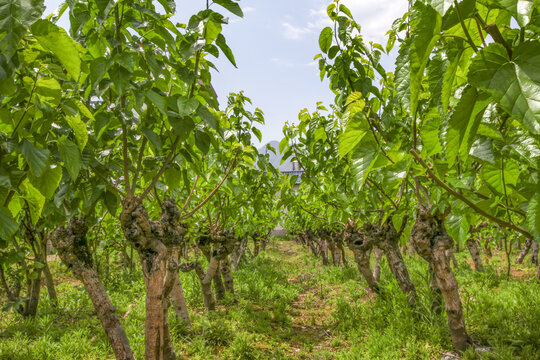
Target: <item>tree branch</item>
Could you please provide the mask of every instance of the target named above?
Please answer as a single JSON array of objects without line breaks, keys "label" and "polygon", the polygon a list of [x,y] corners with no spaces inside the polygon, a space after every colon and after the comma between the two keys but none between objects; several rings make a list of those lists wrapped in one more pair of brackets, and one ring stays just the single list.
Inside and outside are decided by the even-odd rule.
[{"label": "tree branch", "polygon": [[443,180],[439,179],[436,175],[421,157],[413,150],[410,151],[418,163],[427,170],[427,172],[432,179],[434,181],[438,184],[449,193],[456,198],[467,204],[468,206],[481,215],[485,216],[488,219],[500,225],[509,229],[515,230],[523,235],[527,238],[533,239],[532,234],[520,227],[514,224],[500,219],[490,214],[482,209],[446,184]]}]

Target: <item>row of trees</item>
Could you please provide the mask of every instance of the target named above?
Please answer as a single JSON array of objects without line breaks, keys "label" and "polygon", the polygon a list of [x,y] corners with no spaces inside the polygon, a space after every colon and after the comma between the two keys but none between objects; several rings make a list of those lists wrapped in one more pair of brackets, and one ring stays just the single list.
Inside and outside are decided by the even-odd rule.
[{"label": "row of trees", "polygon": [[[408,12],[394,22],[386,47],[362,39],[360,25],[355,22],[348,8],[337,0],[328,6],[327,13],[334,26],[322,30],[319,41],[322,54],[317,55],[321,78],[327,78],[336,97],[330,112],[320,103],[312,114],[305,109],[299,116],[299,125],[286,125],[280,151],[299,162],[305,171],[301,188],[288,202],[297,209],[290,225],[298,230],[300,241],[327,257],[327,248],[348,245],[354,252],[359,269],[372,290],[378,292],[376,268],[373,274],[369,264],[369,252],[375,248],[376,259],[383,253],[396,280],[414,308],[416,296],[398,245],[407,239],[416,252],[429,263],[433,289],[443,295],[454,348],[462,352],[473,344],[467,333],[456,279],[450,266],[454,243],[464,244],[484,227],[496,227],[509,230],[503,240],[510,270],[511,240],[515,234],[525,238],[528,243],[540,241],[539,181],[540,65],[539,19],[540,7],[538,2],[475,0],[454,1],[440,0],[411,2]],[[399,49],[394,73],[387,72],[380,63],[381,54],[388,53],[397,45]],[[468,241],[474,255],[476,246]]]},{"label": "row of trees", "polygon": [[[333,25],[321,31],[319,63],[321,78],[327,77],[336,97],[330,111],[320,103],[314,112],[301,111],[298,125],[286,125],[279,151],[287,158],[294,158],[304,170],[301,187],[294,191],[295,177],[285,178],[251,145],[253,136],[262,137],[255,125],[264,121],[262,111],[249,109],[250,101],[243,93],[231,94],[222,108],[211,85],[212,58],[225,55],[234,66],[236,61],[221,32],[228,19],[218,12],[224,9],[239,17],[244,14],[236,1],[214,0],[185,24],[173,24],[174,1],[105,1],[67,2],[46,19],[41,19],[44,6],[40,0],[14,1],[0,8],[3,20],[0,24],[0,280],[12,307],[28,317],[36,314],[42,277],[53,300],[56,296],[47,261],[47,243],[51,241],[63,263],[83,282],[118,359],[134,359],[128,339],[102,282],[109,261],[102,258],[113,244],[131,270],[141,269],[146,290],[145,359],[175,359],[168,326],[169,306],[188,327],[190,322],[178,271],[194,271],[200,281],[202,301],[210,312],[226,292],[235,293],[232,272],[246,252],[248,237],[253,238],[255,255],[265,245],[267,236],[280,218],[297,237],[327,264],[339,265],[347,261],[346,246],[352,250],[358,268],[371,290],[379,293],[377,264],[372,271],[369,258],[372,251],[378,263],[384,255],[411,308],[416,308],[417,297],[399,246],[408,243],[429,265],[433,290],[443,296],[454,347],[461,352],[473,344],[466,330],[457,283],[450,266],[454,243],[463,244],[483,228],[499,227],[524,237],[530,245],[539,240],[540,225],[538,179],[540,100],[538,21],[540,14],[537,2],[481,0],[415,2],[389,32],[388,44],[365,43],[349,9],[336,0],[327,9]],[[399,50],[395,73],[387,72],[380,63],[381,54],[390,52],[397,43]],[[69,33],[55,24],[63,14],[71,19]],[[503,239],[508,258],[512,248],[509,237]]]}]

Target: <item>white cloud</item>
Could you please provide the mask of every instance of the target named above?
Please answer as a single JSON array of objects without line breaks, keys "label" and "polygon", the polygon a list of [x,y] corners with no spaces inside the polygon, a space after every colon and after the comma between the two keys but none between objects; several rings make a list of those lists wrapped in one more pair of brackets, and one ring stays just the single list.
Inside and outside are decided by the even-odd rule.
[{"label": "white cloud", "polygon": [[299,40],[301,39],[306,35],[310,33],[310,29],[306,27],[301,27],[295,26],[287,22],[283,22],[285,23],[282,23],[283,30],[283,34],[285,38],[293,40]]},{"label": "white cloud", "polygon": [[[408,8],[408,0],[379,0],[375,1],[367,0],[341,0],[341,3],[348,7],[353,15],[357,23],[361,24],[362,34],[367,41],[374,41],[382,44],[386,44],[386,33],[391,27],[393,21],[404,14]],[[283,33],[286,38],[294,40],[299,40],[312,33],[317,34],[325,27],[333,25],[326,12],[327,5],[321,2],[319,7],[309,10],[308,21],[302,26],[294,25],[289,22],[282,23]]]},{"label": "white cloud", "polygon": [[279,58],[271,58],[270,61],[280,67],[285,68],[292,68],[296,66],[294,63],[285,59]]},{"label": "white cloud", "polygon": [[242,11],[245,13],[243,14],[255,12],[256,10],[256,8],[252,7],[244,7],[246,8],[242,8]]}]

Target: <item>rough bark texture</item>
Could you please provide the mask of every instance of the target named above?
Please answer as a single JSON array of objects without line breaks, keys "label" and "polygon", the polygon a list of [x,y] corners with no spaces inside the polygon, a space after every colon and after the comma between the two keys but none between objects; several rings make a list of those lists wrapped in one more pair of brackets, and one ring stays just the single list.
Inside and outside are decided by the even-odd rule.
[{"label": "rough bark texture", "polygon": [[437,281],[437,284],[444,298],[450,331],[454,348],[458,351],[464,351],[473,344],[466,330],[461,301],[459,295],[457,281],[450,267],[449,260],[446,255],[446,250],[452,248],[453,242],[446,232],[444,225],[444,220],[442,216],[435,216],[430,213],[428,209],[420,208],[417,217],[416,221],[411,231],[411,238],[418,254],[428,261],[432,267]]},{"label": "rough bark texture", "polygon": [[474,265],[476,271],[483,272],[485,271],[480,255],[478,248],[477,243],[471,236],[466,242],[466,244],[468,248],[472,258]]},{"label": "rough bark texture", "polygon": [[357,229],[356,225],[353,222],[349,221],[346,228],[344,236],[344,240],[353,252],[359,271],[366,281],[370,289],[376,293],[379,293],[379,288],[378,283],[374,277],[370,266],[369,253],[373,245],[373,237],[371,233],[372,228],[370,224],[364,225],[362,229]]},{"label": "rough bark texture", "polygon": [[518,256],[515,263],[518,264],[522,264],[524,259],[530,250],[532,246],[533,240],[529,238],[526,240],[522,250]]},{"label": "rough bark texture", "polygon": [[450,259],[454,268],[455,269],[456,269],[460,266],[459,265],[452,249],[448,249],[446,252],[446,256]]},{"label": "rough bark texture", "polygon": [[532,264],[539,265],[538,258],[539,246],[538,242],[534,241],[531,247],[531,260]]},{"label": "rough bark texture", "polygon": [[376,281],[379,282],[380,280],[381,268],[381,264],[383,252],[377,247],[373,247],[374,261],[374,266],[373,275]]},{"label": "rough bark texture", "polygon": [[171,360],[176,358],[171,344],[167,309],[169,304],[168,299],[173,287],[175,277],[174,274],[178,268],[177,260],[172,255],[173,251],[182,245],[186,229],[180,221],[180,217],[176,203],[171,199],[165,199],[162,204],[161,220],[151,221],[145,208],[138,198],[129,197],[123,200],[123,209],[119,219],[126,238],[139,253],[145,282],[146,292],[145,349],[145,360]]},{"label": "rough bark texture", "polygon": [[51,235],[51,240],[58,252],[59,258],[70,268],[73,273],[84,285],[115,353],[116,359],[122,360],[135,359],[130,347],[128,338],[120,322],[119,318],[115,313],[116,309],[112,304],[94,266],[87,244],[86,236],[88,228],[85,224],[83,219],[77,218],[72,218],[66,228],[60,227]]},{"label": "rough bark texture", "polygon": [[248,242],[247,234],[244,235],[244,236],[238,239],[230,256],[231,263],[233,271],[237,271],[239,267],[239,265],[246,251],[247,247],[247,240]]},{"label": "rough bark texture", "polygon": [[416,302],[416,290],[414,285],[411,280],[407,269],[398,246],[399,240],[399,236],[393,225],[391,218],[389,218],[387,222],[381,227],[377,235],[379,241],[378,245],[387,257],[389,267],[403,292],[407,295],[409,306],[415,306]]},{"label": "rough bark texture", "polygon": [[221,273],[222,273],[225,290],[230,292],[230,293],[234,294],[234,282],[231,270],[230,262],[228,258],[227,258],[221,262]]}]

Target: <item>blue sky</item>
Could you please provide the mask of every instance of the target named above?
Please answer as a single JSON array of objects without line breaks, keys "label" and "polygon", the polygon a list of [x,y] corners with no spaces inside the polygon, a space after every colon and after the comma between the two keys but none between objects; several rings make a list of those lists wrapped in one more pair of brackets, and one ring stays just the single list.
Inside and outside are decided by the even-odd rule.
[{"label": "blue sky", "polygon": [[[332,0],[241,0],[240,4],[246,16],[241,19],[214,4],[215,9],[230,16],[230,23],[224,27],[224,34],[235,55],[238,68],[234,68],[224,57],[216,60],[215,64],[220,72],[213,75],[213,85],[218,94],[220,102],[224,107],[228,93],[243,90],[247,96],[251,98],[254,106],[263,110],[267,123],[262,127],[263,143],[282,139],[282,129],[285,122],[296,122],[299,111],[304,108],[313,109],[317,101],[322,101],[327,104],[333,102],[333,94],[328,88],[328,84],[320,81],[318,67],[313,61],[313,57],[320,52],[318,45],[318,37],[321,30],[330,24],[326,14],[326,7]],[[342,0],[351,10],[355,19],[362,27],[362,33],[366,41],[374,41],[386,45],[385,34],[394,20],[402,15],[407,9],[408,0]],[[177,0],[177,14],[173,20],[185,23],[191,15],[204,8],[207,0]],[[47,7],[46,15],[54,11],[62,1],[58,0],[44,0]],[[393,69],[394,55],[382,60],[385,67],[389,70]],[[67,26],[67,19],[61,19],[60,26]]]}]

